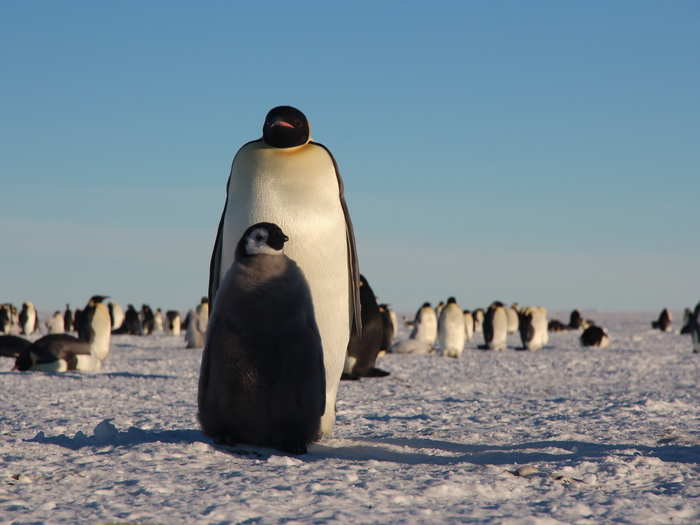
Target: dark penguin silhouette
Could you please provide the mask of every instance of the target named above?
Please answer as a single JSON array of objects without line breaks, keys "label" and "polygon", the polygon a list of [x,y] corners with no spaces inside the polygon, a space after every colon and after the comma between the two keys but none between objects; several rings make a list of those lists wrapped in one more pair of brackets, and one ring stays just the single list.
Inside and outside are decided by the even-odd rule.
[{"label": "dark penguin silhouette", "polygon": [[17,359],[22,351],[29,347],[32,343],[24,338],[13,335],[0,335],[0,356]]},{"label": "dark penguin silhouette", "polygon": [[142,307],[141,312],[142,325],[143,335],[149,335],[153,332],[154,326],[154,315],[152,310],[149,305],[143,303]]},{"label": "dark penguin silhouette", "polygon": [[374,293],[365,277],[360,274],[360,293],[361,315],[363,330],[360,335],[356,334],[351,336],[347,351],[346,366],[341,377],[343,379],[358,379],[362,377],[386,377],[389,373],[374,366],[379,352],[383,349],[384,337],[384,322]]},{"label": "dark penguin silhouette", "polygon": [[310,442],[318,438],[325,405],[325,373],[321,338],[316,322],[309,286],[300,267],[283,253],[284,243],[289,239],[276,224],[261,222],[248,228],[237,245],[234,262],[222,278],[213,304],[201,366],[198,395],[198,417],[204,433],[223,443],[245,443],[271,447],[295,454],[305,453]]},{"label": "dark penguin silhouette", "polygon": [[380,347],[380,351],[383,350],[387,352],[391,352],[391,347],[394,335],[394,327],[391,318],[391,314],[390,307],[385,303],[379,305],[379,309],[382,320],[383,332],[382,342]]},{"label": "dark penguin silhouette", "polygon": [[71,310],[69,304],[66,304],[66,307],[63,315],[64,319],[64,328],[66,332],[72,330],[73,328],[73,315]]},{"label": "dark penguin silhouette", "polygon": [[570,317],[568,328],[571,330],[577,330],[583,327],[583,319],[578,309],[576,309],[571,312]]},{"label": "dark penguin silhouette", "polygon": [[683,315],[683,323],[680,332],[681,335],[690,335],[692,331],[692,321],[693,313],[690,308],[685,308]]},{"label": "dark penguin silhouette", "polygon": [[604,329],[596,325],[591,325],[586,328],[581,335],[580,338],[581,345],[585,347],[606,347],[609,343],[609,337]]},{"label": "dark penguin silhouette", "polygon": [[138,313],[132,304],[128,304],[122,325],[117,329],[112,331],[113,334],[143,335],[141,320]]},{"label": "dark penguin silhouette", "polygon": [[651,324],[652,328],[665,332],[671,331],[671,327],[672,323],[671,316],[668,310],[664,308],[659,315],[657,321],[652,321]]},{"label": "dark penguin silhouette", "polygon": [[570,328],[569,327],[560,321],[555,319],[552,320],[548,322],[548,331],[553,332],[557,332],[566,331]]},{"label": "dark penguin silhouette", "polygon": [[3,305],[0,309],[0,333],[9,333],[11,328],[11,319],[10,310]]}]

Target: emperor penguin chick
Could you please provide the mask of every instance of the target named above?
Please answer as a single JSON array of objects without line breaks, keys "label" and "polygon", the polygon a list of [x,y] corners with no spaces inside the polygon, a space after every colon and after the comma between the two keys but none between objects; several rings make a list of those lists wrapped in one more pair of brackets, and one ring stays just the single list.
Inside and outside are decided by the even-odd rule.
[{"label": "emperor penguin chick", "polygon": [[306,453],[308,444],[319,437],[321,420],[325,406],[325,375],[323,349],[308,283],[300,267],[283,253],[284,243],[289,239],[276,224],[261,222],[248,227],[237,245],[234,262],[224,275],[213,302],[202,359],[198,395],[198,417],[204,433],[223,443],[244,443],[275,448],[295,454]]},{"label": "emperor penguin chick", "polygon": [[438,345],[443,356],[451,357],[460,357],[463,351],[465,340],[465,324],[463,311],[458,305],[454,297],[450,297],[440,313],[438,321]]}]

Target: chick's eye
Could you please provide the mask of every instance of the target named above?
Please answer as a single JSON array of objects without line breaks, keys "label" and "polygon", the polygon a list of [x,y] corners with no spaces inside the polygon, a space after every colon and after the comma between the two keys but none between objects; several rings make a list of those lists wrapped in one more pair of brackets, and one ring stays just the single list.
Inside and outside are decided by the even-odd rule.
[{"label": "chick's eye", "polygon": [[261,234],[257,234],[255,237],[255,240],[258,241],[263,241],[264,239],[264,238]]}]

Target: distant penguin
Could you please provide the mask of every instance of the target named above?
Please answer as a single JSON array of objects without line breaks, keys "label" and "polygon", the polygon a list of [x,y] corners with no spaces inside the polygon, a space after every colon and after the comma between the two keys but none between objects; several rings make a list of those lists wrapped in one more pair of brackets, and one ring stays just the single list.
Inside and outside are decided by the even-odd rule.
[{"label": "distant penguin", "polygon": [[142,324],[143,335],[151,335],[153,331],[154,327],[154,315],[149,305],[143,303],[140,314],[140,317]]},{"label": "distant penguin", "polygon": [[522,348],[526,350],[539,350],[547,344],[548,340],[548,333],[547,310],[543,307],[528,307],[521,310],[519,314],[519,328],[522,344]]},{"label": "distant penguin", "polygon": [[0,333],[5,334],[10,334],[12,325],[11,314],[10,309],[5,306],[7,305],[0,305]]},{"label": "distant penguin", "polygon": [[492,350],[505,350],[507,342],[507,315],[504,306],[498,304],[498,302],[494,302],[487,310],[483,325],[484,344],[478,348]]},{"label": "distant penguin", "polygon": [[346,359],[342,379],[357,379],[361,377],[385,377],[390,373],[375,367],[376,360],[384,342],[384,322],[373,290],[364,276],[360,274],[360,293],[361,313],[363,330],[360,335],[352,335],[348,346]]},{"label": "distant penguin", "polygon": [[571,312],[570,317],[568,328],[571,330],[577,330],[583,328],[584,321],[578,309],[576,309]]},{"label": "distant penguin", "polygon": [[463,352],[465,341],[464,313],[457,303],[455,297],[450,297],[441,311],[438,321],[438,346],[443,356],[459,358]]},{"label": "distant penguin", "polygon": [[690,321],[690,330],[692,338],[693,344],[693,353],[700,353],[700,301],[696,306]]},{"label": "distant penguin", "polygon": [[160,308],[157,308],[154,314],[154,318],[153,333],[162,333],[164,330],[164,317],[162,312]]},{"label": "distant penguin", "polygon": [[445,306],[445,303],[442,301],[440,301],[435,308],[436,318],[440,319],[439,318],[439,317],[442,311]]},{"label": "distant penguin", "polygon": [[604,329],[596,325],[591,325],[584,330],[580,337],[580,342],[583,347],[597,347],[604,348],[609,345],[609,337]]},{"label": "distant penguin", "polygon": [[470,342],[473,337],[474,333],[474,319],[471,312],[468,310],[463,310],[464,323],[465,333],[465,340]]},{"label": "distant penguin", "polygon": [[512,334],[517,333],[519,328],[519,319],[518,304],[514,302],[510,307],[506,307],[507,321],[508,321],[507,328],[507,333]]},{"label": "distant penguin", "polygon": [[209,298],[211,303],[223,274],[233,261],[236,245],[243,232],[252,224],[263,221],[275,223],[285,230],[291,239],[286,249],[287,253],[300,266],[308,281],[317,315],[317,321],[323,342],[326,377],[326,406],[322,423],[322,434],[330,435],[334,424],[336,397],[351,333],[361,334],[361,317],[359,301],[359,272],[352,224],[344,196],[343,185],[335,160],[327,148],[311,140],[309,123],[302,112],[290,106],[281,106],[272,109],[267,115],[263,127],[263,138],[243,145],[234,158],[227,187],[227,199],[221,219],[211,260]]},{"label": "distant penguin", "polygon": [[55,311],[51,317],[46,321],[46,325],[48,333],[50,334],[65,333],[64,324],[64,318],[63,314],[59,311]]},{"label": "distant penguin", "polygon": [[392,330],[394,338],[398,333],[399,327],[397,315],[395,311],[389,307],[388,311],[392,326]]},{"label": "distant penguin", "polygon": [[221,281],[213,304],[206,345],[203,351],[198,394],[198,418],[204,432],[218,441],[231,444],[242,443],[272,447],[295,454],[306,453],[308,444],[319,437],[322,413],[326,407],[324,357],[320,334],[316,323],[311,292],[301,268],[283,252],[287,237],[276,224],[259,223],[248,227],[237,245],[235,259]]},{"label": "distant penguin", "polygon": [[70,308],[69,304],[66,304],[66,308],[65,308],[63,316],[64,322],[64,328],[65,332],[70,332],[73,328],[73,314]]},{"label": "distant penguin", "polygon": [[668,310],[664,308],[659,315],[657,321],[652,321],[651,324],[652,328],[657,329],[664,332],[670,332],[672,325],[672,320],[671,315]]},{"label": "distant penguin", "polygon": [[82,314],[84,320],[87,327],[87,340],[83,340],[67,334],[52,334],[44,336],[23,350],[17,358],[15,364],[15,369],[22,371],[31,370],[53,372],[61,372],[71,370],[91,372],[96,372],[100,370],[103,362],[109,354],[111,325],[107,307],[99,301],[91,299]]},{"label": "distant penguin", "polygon": [[208,298],[203,297],[195,309],[189,310],[186,326],[186,330],[185,339],[187,348],[202,348],[204,347],[209,315],[209,309]]},{"label": "distant penguin", "polygon": [[682,327],[680,331],[680,335],[691,335],[693,313],[690,308],[684,308]]},{"label": "distant penguin", "polygon": [[13,335],[0,335],[0,357],[7,357],[16,359],[21,353],[25,349],[31,346],[31,342],[24,338]]},{"label": "distant penguin", "polygon": [[181,317],[179,312],[175,310],[168,310],[166,313],[166,328],[165,332],[170,335],[179,336],[181,333]]},{"label": "distant penguin", "polygon": [[566,325],[560,321],[555,319],[552,320],[548,322],[548,331],[551,332],[557,332],[566,331],[570,328]]},{"label": "distant penguin", "polygon": [[390,308],[388,304],[380,304],[379,307],[380,314],[382,318],[383,330],[383,334],[380,352],[383,351],[390,352],[395,332],[395,326],[392,320],[392,313],[395,319],[395,313]]},{"label": "distant penguin", "polygon": [[119,330],[122,326],[125,320],[125,314],[120,305],[117,302],[111,301],[108,304],[108,308],[112,325],[112,330]]},{"label": "distant penguin", "polygon": [[424,342],[431,346],[435,344],[437,337],[437,319],[435,311],[432,307],[429,302],[425,302],[417,312],[415,317],[413,330],[409,338]]},{"label": "distant penguin", "polygon": [[22,334],[27,335],[33,334],[38,328],[37,312],[32,302],[23,302],[22,309],[19,315],[19,320]]},{"label": "distant penguin", "polygon": [[483,325],[485,318],[485,313],[483,309],[479,308],[474,310],[472,315],[474,319],[474,333],[483,333]]},{"label": "distant penguin", "polygon": [[124,320],[120,329],[118,329],[116,333],[125,333],[131,335],[143,335],[143,331],[141,319],[133,304],[128,304],[127,309],[124,313]]}]

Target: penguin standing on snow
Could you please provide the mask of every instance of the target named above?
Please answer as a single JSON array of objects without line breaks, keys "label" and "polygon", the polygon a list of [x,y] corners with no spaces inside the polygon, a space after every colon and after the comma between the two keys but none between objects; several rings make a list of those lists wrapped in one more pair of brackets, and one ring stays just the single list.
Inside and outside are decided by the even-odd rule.
[{"label": "penguin standing on snow", "polygon": [[263,222],[253,225],[246,230],[237,246],[234,262],[221,281],[214,302],[202,359],[198,395],[198,417],[204,432],[218,441],[230,444],[243,443],[272,447],[295,454],[306,453],[308,444],[319,437],[321,417],[325,408],[325,376],[321,338],[316,322],[310,289],[301,268],[282,252],[288,238],[277,225]]},{"label": "penguin standing on snow", "polygon": [[468,310],[464,310],[463,313],[465,329],[465,341],[471,341],[474,334],[474,319],[472,313]]},{"label": "penguin standing on snow", "polygon": [[409,338],[424,342],[431,346],[434,344],[437,338],[437,317],[435,311],[432,307],[429,302],[425,302],[417,312],[415,317],[413,330]]},{"label": "penguin standing on snow", "polygon": [[73,315],[71,310],[69,304],[66,304],[66,307],[63,315],[64,323],[64,328],[65,332],[70,332],[73,328]]},{"label": "penguin standing on snow", "polygon": [[125,314],[120,305],[117,302],[111,301],[107,304],[109,313],[112,325],[112,330],[119,330],[124,323],[125,319]]},{"label": "penguin standing on snow", "polygon": [[19,315],[19,320],[22,334],[27,335],[33,334],[38,328],[38,319],[36,310],[32,302],[23,302],[22,309]]},{"label": "penguin standing on snow", "polygon": [[463,352],[465,340],[465,332],[464,315],[463,311],[458,305],[454,297],[450,297],[445,305],[442,309],[438,321],[438,346],[443,356],[459,358]]},{"label": "penguin standing on snow", "polygon": [[499,302],[494,302],[487,310],[483,325],[484,345],[480,345],[479,349],[498,350],[505,350],[507,341],[507,315],[503,304]]},{"label": "penguin standing on snow", "polygon": [[187,348],[200,348],[204,347],[207,327],[209,316],[209,309],[208,298],[203,297],[195,309],[189,311],[187,316],[185,340]]},{"label": "penguin standing on snow", "polygon": [[348,346],[345,366],[342,375],[342,379],[358,379],[362,377],[385,377],[390,373],[375,367],[375,363],[379,353],[383,349],[384,333],[384,324],[375,294],[364,276],[360,274],[360,296],[362,323],[363,329],[361,334],[352,336]]},{"label": "penguin standing on snow", "polygon": [[55,311],[53,315],[46,321],[46,326],[49,334],[62,333],[66,331],[64,328],[64,318],[63,314],[59,311]]},{"label": "penguin standing on snow", "polygon": [[311,140],[309,123],[302,111],[289,106],[282,106],[271,109],[264,121],[262,138],[241,146],[233,161],[227,187],[227,198],[216,238],[210,266],[209,300],[213,303],[222,277],[233,262],[238,241],[247,228],[258,222],[276,223],[291,237],[285,251],[301,268],[308,281],[323,345],[326,374],[326,406],[322,423],[322,434],[330,435],[334,423],[336,396],[351,332],[358,335],[361,331],[359,295],[359,274],[353,229],[343,193],[343,185],[333,156],[325,146]]},{"label": "penguin standing on snow", "polygon": [[[383,328],[383,336],[380,351],[390,352],[392,343],[395,333],[395,323],[396,315],[390,308],[388,304],[383,303],[379,305],[379,310],[382,318]],[[392,315],[393,313],[393,320],[392,321]]]},{"label": "penguin standing on snow", "polygon": [[700,301],[696,306],[692,315],[689,322],[690,328],[690,332],[692,337],[693,345],[693,353],[700,353]]},{"label": "penguin standing on snow", "polygon": [[538,350],[545,346],[548,341],[548,331],[547,310],[543,307],[526,307],[519,314],[519,329],[523,346],[522,349],[529,350]]},{"label": "penguin standing on snow", "polygon": [[474,321],[474,333],[483,333],[483,325],[485,318],[485,311],[481,308],[477,308],[472,314]]},{"label": "penguin standing on snow", "polygon": [[519,328],[519,313],[518,309],[519,307],[517,303],[513,303],[510,307],[506,307],[506,311],[508,324],[507,329],[508,334],[513,334],[518,332]]}]

